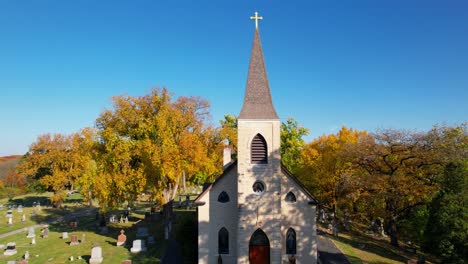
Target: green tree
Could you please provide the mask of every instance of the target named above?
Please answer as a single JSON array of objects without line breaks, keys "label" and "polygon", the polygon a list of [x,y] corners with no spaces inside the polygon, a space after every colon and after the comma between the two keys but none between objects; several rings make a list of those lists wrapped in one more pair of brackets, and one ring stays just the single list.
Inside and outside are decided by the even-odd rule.
[{"label": "green tree", "polygon": [[300,165],[300,156],[305,144],[303,137],[309,134],[309,130],[307,128],[300,126],[296,120],[288,116],[286,122],[282,122],[281,127],[281,159],[283,163],[290,172],[296,173]]},{"label": "green tree", "polygon": [[431,202],[430,207],[429,220],[426,227],[424,249],[440,257],[444,263],[468,263],[468,205],[468,160],[463,161],[465,162],[453,163],[448,164],[445,169],[445,178],[442,184],[442,188]]}]

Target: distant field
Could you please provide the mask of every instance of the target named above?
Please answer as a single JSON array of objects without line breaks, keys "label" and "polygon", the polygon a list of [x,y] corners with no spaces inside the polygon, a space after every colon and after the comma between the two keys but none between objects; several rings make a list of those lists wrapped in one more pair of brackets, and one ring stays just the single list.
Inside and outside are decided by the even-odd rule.
[{"label": "distant field", "polygon": [[14,168],[19,162],[22,156],[18,155],[13,155],[15,156],[8,156],[0,157],[0,179],[4,178],[10,170]]}]

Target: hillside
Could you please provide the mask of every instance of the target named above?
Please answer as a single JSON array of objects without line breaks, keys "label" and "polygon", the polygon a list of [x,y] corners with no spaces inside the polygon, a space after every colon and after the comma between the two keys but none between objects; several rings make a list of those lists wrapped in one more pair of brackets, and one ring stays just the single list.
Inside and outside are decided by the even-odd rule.
[{"label": "hillside", "polygon": [[23,156],[17,155],[13,156],[8,156],[0,157],[0,179],[3,179],[11,169],[13,169],[19,162],[22,157]]}]

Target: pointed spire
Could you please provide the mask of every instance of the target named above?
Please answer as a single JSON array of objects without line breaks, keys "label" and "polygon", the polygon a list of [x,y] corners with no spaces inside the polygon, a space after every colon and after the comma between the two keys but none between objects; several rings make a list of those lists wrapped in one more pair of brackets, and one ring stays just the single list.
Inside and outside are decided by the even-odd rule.
[{"label": "pointed spire", "polygon": [[258,29],[255,29],[254,38],[250,61],[243,107],[239,116],[238,119],[279,119],[273,105],[264,61],[261,43]]}]

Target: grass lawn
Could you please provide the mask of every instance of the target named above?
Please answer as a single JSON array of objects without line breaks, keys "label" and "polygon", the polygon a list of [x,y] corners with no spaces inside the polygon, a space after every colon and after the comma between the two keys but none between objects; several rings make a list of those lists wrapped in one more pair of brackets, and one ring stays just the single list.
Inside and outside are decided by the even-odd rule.
[{"label": "grass lawn", "polygon": [[[144,220],[144,213],[149,211],[149,204],[143,203],[133,209],[127,224],[120,223],[108,224],[109,231],[107,235],[98,234],[98,219],[96,221],[95,210],[78,218],[78,226],[76,230],[71,228],[67,221],[56,222],[49,225],[49,238],[41,238],[41,228],[36,228],[36,245],[31,245],[31,239],[27,238],[27,230],[17,234],[0,239],[0,243],[5,245],[9,242],[15,242],[18,254],[11,256],[0,255],[0,263],[5,263],[10,260],[20,260],[27,250],[30,255],[30,263],[71,263],[70,256],[74,257],[74,263],[88,263],[91,254],[91,250],[94,245],[98,245],[102,247],[104,263],[120,264],[122,260],[130,259],[135,263],[142,264],[159,263],[169,242],[164,240],[162,220],[158,213],[155,220]],[[8,226],[6,217],[0,223],[0,234],[5,233],[37,224],[50,219],[84,210],[90,209],[80,204],[80,196],[69,195],[68,209],[60,209],[42,206],[36,217],[28,217],[33,208],[27,206],[37,199],[47,198],[43,196],[28,195],[9,202],[9,204],[21,204],[25,205],[23,213],[28,216],[26,223],[21,223],[21,213],[17,213],[17,209],[12,209],[14,217],[14,226]],[[195,211],[185,210],[177,210],[173,228],[173,237],[179,242],[181,253],[184,258],[184,264],[196,263],[197,246],[196,221]],[[146,226],[151,234],[155,237],[156,245],[148,247],[148,251],[143,253],[135,254],[130,253],[132,242],[136,237],[136,228]],[[127,236],[127,245],[123,247],[116,247],[116,240],[122,228]],[[80,241],[84,233],[86,242],[73,246],[69,246],[72,235],[77,235]],[[62,232],[69,232],[69,239],[61,239]],[[111,212],[119,217],[123,210]],[[6,213],[7,209],[2,209],[0,213]],[[7,205],[6,201],[0,201],[0,203]]]},{"label": "grass lawn", "polygon": [[[407,263],[409,259],[417,260],[420,252],[416,254],[404,249],[391,246],[388,241],[375,238],[355,232],[349,232],[345,233],[340,233],[338,238],[328,235],[327,235],[346,256],[351,263],[356,264],[364,263],[377,264]],[[435,263],[428,260],[428,256],[425,256],[426,259],[426,263]]]}]

